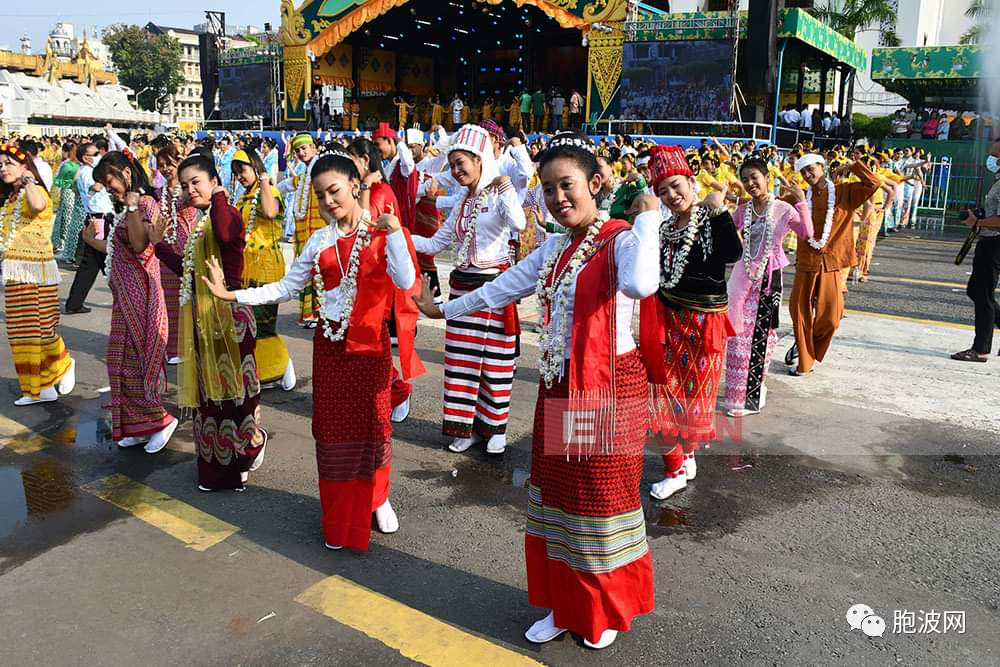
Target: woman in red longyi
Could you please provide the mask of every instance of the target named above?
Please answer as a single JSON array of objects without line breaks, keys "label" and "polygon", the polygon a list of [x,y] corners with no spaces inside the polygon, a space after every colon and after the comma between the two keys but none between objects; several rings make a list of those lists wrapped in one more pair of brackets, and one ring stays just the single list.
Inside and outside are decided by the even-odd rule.
[{"label": "woman in red longyi", "polygon": [[[438,308],[425,288],[421,294],[420,309],[430,317],[456,317],[470,311],[502,308],[518,299],[537,293],[541,325],[539,371],[541,378],[535,414],[525,547],[529,601],[551,612],[528,629],[525,638],[534,643],[548,642],[569,630],[583,637],[586,645],[594,649],[608,647],[621,631],[628,631],[634,618],[654,608],[653,576],[639,492],[643,463],[643,450],[649,422],[646,375],[632,336],[631,324],[636,301],[655,292],[657,281],[659,202],[653,197],[641,198],[634,227],[598,212],[596,197],[602,184],[592,142],[579,134],[563,133],[554,138],[542,159],[540,171],[546,206],[568,233],[550,236],[540,247],[492,281]],[[578,432],[564,425],[576,415],[582,416]]]},{"label": "woman in red longyi", "polygon": [[324,540],[327,548],[368,550],[372,513],[381,532],[392,533],[399,529],[398,519],[388,499],[392,456],[390,412],[392,361],[387,324],[388,308],[395,308],[403,377],[408,380],[424,371],[413,345],[417,311],[407,292],[418,288],[412,243],[396,217],[386,214],[372,224],[370,214],[360,205],[361,181],[355,162],[346,153],[321,155],[312,168],[312,183],[319,201],[319,211],[328,224],[311,235],[283,280],[252,289],[229,291],[225,287],[220,269],[210,261],[211,281],[205,280],[217,298],[252,305],[290,301],[310,280],[315,284],[320,316],[314,339],[313,372],[313,433],[316,443]]}]

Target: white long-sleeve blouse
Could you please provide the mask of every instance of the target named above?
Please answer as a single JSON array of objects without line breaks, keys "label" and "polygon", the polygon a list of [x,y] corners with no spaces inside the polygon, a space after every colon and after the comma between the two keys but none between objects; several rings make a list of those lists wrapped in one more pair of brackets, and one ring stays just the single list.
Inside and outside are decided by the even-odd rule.
[{"label": "white long-sleeve blouse", "polygon": [[[632,327],[635,301],[654,294],[659,287],[659,232],[660,216],[658,211],[648,211],[637,216],[632,229],[616,237],[614,248],[617,267],[616,330],[616,354],[620,355],[635,349]],[[445,317],[451,319],[476,310],[491,309],[496,310],[536,292],[540,272],[548,257],[560,247],[563,235],[552,235],[537,249],[513,267],[482,287],[459,298],[448,302],[442,306]],[[567,357],[571,349],[573,311],[577,285],[574,279],[567,301],[567,312],[561,312],[559,299],[553,304],[552,325],[554,332],[561,324],[561,318],[568,317],[567,336],[564,347]]]}]

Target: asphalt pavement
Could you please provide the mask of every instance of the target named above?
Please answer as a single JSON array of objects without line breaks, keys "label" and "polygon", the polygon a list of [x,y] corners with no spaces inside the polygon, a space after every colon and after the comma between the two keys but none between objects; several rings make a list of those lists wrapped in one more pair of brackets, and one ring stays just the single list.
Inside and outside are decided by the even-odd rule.
[{"label": "asphalt pavement", "polygon": [[[723,439],[699,455],[699,476],[680,495],[660,504],[647,496],[662,467],[654,450],[647,455],[642,491],[656,584],[656,609],[604,651],[591,651],[570,635],[538,648],[524,641],[523,631],[546,612],[528,605],[522,551],[532,416],[538,379],[534,338],[526,333],[515,381],[507,453],[492,457],[477,447],[462,456],[447,452],[440,430],[443,334],[437,323],[421,323],[417,346],[429,372],[417,380],[410,417],[395,430],[391,498],[402,526],[393,536],[374,533],[369,553],[328,552],[322,543],[314,451],[310,430],[312,333],[296,328],[294,305],[282,306],[279,325],[301,375],[295,391],[267,390],[261,401],[263,423],[272,435],[265,462],[244,493],[199,493],[189,423],[183,424],[168,448],[153,456],[109,443],[104,352],[111,297],[101,278],[91,295],[92,314],[64,316],[59,329],[78,364],[78,387],[71,396],[40,407],[14,408],[18,388],[8,347],[0,354],[0,665],[319,665],[472,664],[653,665],[1000,664],[1000,458],[1000,420],[992,416],[1000,396],[1000,358],[983,365],[951,363],[946,353],[968,345],[972,310],[963,290],[971,260],[960,268],[951,263],[958,245],[905,233],[880,241],[870,282],[849,287],[847,317],[828,359],[811,378],[789,378],[779,360],[790,342],[785,312],[764,413],[738,422],[722,422]],[[887,623],[881,638],[851,629],[845,615],[855,604],[866,604]]]}]

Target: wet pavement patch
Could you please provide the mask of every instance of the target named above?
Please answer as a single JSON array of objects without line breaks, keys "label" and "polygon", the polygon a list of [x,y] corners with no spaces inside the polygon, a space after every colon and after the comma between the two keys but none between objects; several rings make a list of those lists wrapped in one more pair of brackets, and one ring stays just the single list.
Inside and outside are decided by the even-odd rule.
[{"label": "wet pavement patch", "polygon": [[66,465],[56,459],[45,459],[29,465],[8,465],[0,466],[0,542],[28,523],[30,519],[68,510],[72,506],[75,496],[75,486],[72,474]]}]

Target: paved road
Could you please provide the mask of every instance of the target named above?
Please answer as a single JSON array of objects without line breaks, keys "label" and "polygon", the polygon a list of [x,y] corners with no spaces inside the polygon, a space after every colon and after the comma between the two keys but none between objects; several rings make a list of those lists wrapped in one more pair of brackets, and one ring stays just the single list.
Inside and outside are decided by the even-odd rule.
[{"label": "paved road", "polygon": [[[849,293],[850,314],[832,356],[813,380],[773,376],[766,413],[725,427],[729,437],[699,458],[699,474],[688,490],[664,504],[643,500],[656,575],[657,609],[600,654],[568,636],[540,648],[526,644],[521,634],[541,613],[527,603],[521,547],[537,351],[527,335],[515,385],[508,452],[503,457],[449,454],[439,431],[442,337],[437,327],[421,325],[418,346],[429,372],[417,381],[412,416],[396,430],[392,497],[403,527],[395,536],[376,535],[367,555],[323,550],[310,426],[310,336],[294,327],[291,306],[282,307],[281,326],[302,376],[295,392],[268,391],[262,401],[264,422],[273,434],[266,461],[245,494],[199,494],[187,423],[164,452],[120,451],[110,444],[98,389],[107,383],[102,358],[111,296],[102,285],[92,293],[93,314],[64,318],[61,330],[79,363],[79,387],[72,397],[41,407],[14,409],[17,386],[8,349],[0,349],[0,663],[14,665],[152,665],[509,664],[997,664],[1000,660],[1000,540],[995,529],[1000,513],[999,423],[988,415],[997,402],[1000,362],[952,367],[943,354],[966,340],[971,309],[962,293],[899,279],[963,283],[965,270],[950,265],[953,246],[894,237],[879,246],[875,279]],[[928,611],[965,611],[965,633],[894,632],[893,612],[913,612],[916,625]],[[844,613],[855,603],[867,603],[888,622],[885,637],[872,639],[849,629]],[[947,327],[854,313],[870,311],[949,323]],[[660,472],[658,457],[650,455],[643,479],[644,493]]]}]

